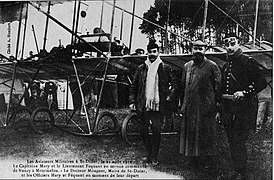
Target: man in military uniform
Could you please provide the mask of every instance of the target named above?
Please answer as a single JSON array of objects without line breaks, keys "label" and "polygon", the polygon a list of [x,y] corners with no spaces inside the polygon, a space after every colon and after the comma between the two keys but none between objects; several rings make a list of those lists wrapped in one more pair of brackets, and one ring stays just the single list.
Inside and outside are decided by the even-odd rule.
[{"label": "man in military uniform", "polygon": [[266,87],[267,84],[265,79],[261,73],[257,62],[252,58],[244,54],[239,46],[238,37],[234,34],[229,34],[224,38],[224,42],[227,53],[227,63],[224,65],[222,73],[222,88],[221,86],[222,96],[220,113],[217,113],[216,119],[224,125],[227,134],[229,145],[231,158],[232,158],[234,169],[235,171],[225,176],[220,176],[220,179],[246,179],[247,177],[246,170],[247,172],[247,150],[245,146],[246,141],[250,132],[254,131],[256,127],[256,122],[258,106],[258,101],[257,94]]}]

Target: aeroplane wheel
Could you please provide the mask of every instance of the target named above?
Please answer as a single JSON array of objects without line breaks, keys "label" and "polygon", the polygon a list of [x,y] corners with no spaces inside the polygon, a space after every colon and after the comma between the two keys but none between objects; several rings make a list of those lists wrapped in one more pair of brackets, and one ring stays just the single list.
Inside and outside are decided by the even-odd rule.
[{"label": "aeroplane wheel", "polygon": [[119,133],[118,129],[118,123],[117,119],[113,113],[107,111],[103,111],[105,112],[100,113],[97,119],[98,119],[95,124],[95,134],[98,135],[117,135]]},{"label": "aeroplane wheel", "polygon": [[20,132],[29,132],[29,119],[31,118],[31,114],[32,112],[30,108],[24,106],[20,106],[15,112],[10,112],[9,114],[9,118],[8,125],[9,125],[16,130]]},{"label": "aeroplane wheel", "polygon": [[54,118],[53,114],[49,108],[45,107],[39,107],[35,109],[31,115],[30,122],[31,127],[35,133],[40,134],[46,133],[47,132],[51,129],[54,124]]},{"label": "aeroplane wheel", "polygon": [[132,146],[137,146],[141,144],[142,140],[141,141],[140,131],[141,125],[140,120],[137,115],[137,113],[131,113],[125,118],[122,124],[122,136],[123,138],[127,143],[128,144]]}]

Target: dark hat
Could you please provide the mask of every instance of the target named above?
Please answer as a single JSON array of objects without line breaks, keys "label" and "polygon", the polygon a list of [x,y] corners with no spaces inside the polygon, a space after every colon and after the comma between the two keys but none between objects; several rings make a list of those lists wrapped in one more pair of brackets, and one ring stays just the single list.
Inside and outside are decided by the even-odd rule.
[{"label": "dark hat", "polygon": [[154,42],[156,41],[149,41],[148,45],[147,46],[147,50],[156,48],[159,49],[159,46]]},{"label": "dark hat", "polygon": [[192,46],[205,46],[205,47],[208,45],[201,40],[197,40],[193,42],[192,41]]},{"label": "dark hat", "polygon": [[226,33],[224,39],[232,37],[236,37],[238,40],[238,38],[237,34],[233,32],[228,32],[230,33]]},{"label": "dark hat", "polygon": [[141,48],[137,48],[135,51],[135,53],[140,53],[144,54],[145,52],[145,50]]}]

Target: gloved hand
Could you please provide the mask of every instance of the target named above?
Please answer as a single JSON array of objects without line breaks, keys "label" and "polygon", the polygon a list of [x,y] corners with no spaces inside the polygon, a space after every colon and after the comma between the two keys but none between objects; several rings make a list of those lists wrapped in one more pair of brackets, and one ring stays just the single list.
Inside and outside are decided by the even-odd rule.
[{"label": "gloved hand", "polygon": [[237,101],[236,102],[244,98],[245,95],[244,95],[243,91],[238,91],[234,93],[233,96],[233,101]]},{"label": "gloved hand", "polygon": [[129,105],[130,110],[135,111],[136,111],[136,107],[134,103],[133,103]]}]

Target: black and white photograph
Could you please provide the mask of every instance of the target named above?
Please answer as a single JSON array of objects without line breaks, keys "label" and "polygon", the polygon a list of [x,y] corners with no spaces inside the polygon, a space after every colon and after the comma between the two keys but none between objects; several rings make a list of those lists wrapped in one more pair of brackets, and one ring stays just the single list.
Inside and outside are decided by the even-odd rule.
[{"label": "black and white photograph", "polygon": [[202,180],[273,180],[273,6],[273,0],[94,0],[6,1],[0,0],[0,169],[0,179],[169,179]]}]

